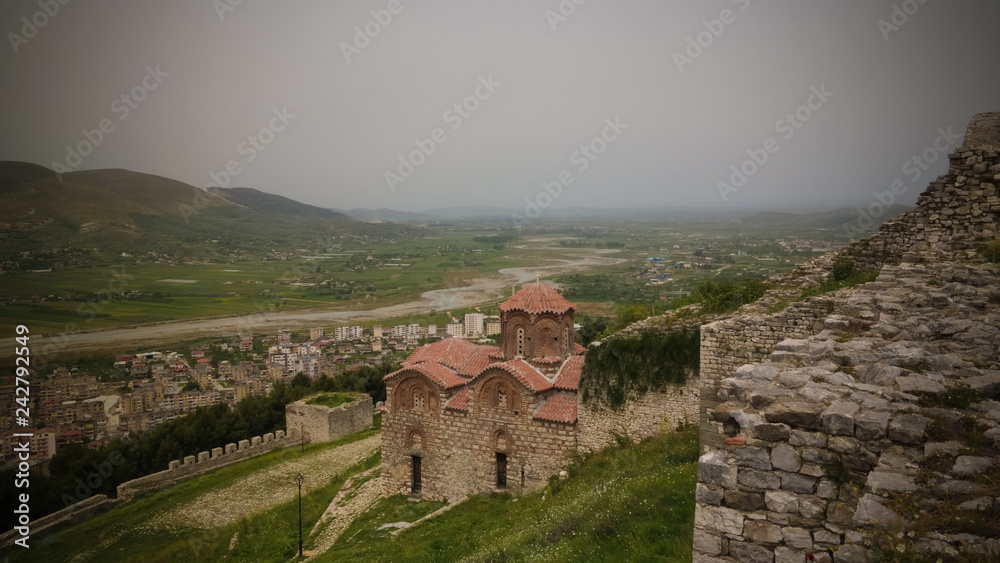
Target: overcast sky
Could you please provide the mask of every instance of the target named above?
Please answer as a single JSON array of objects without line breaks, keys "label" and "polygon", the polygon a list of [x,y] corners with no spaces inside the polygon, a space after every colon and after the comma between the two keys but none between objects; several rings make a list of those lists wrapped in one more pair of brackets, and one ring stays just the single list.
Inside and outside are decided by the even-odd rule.
[{"label": "overcast sky", "polygon": [[[249,186],[329,208],[382,207],[405,210],[474,205],[524,207],[526,198],[547,205],[543,182],[549,182],[553,206],[630,207],[660,205],[751,207],[868,204],[896,179],[905,182],[907,204],[948,166],[943,156],[925,171],[905,163],[926,150],[955,144],[938,130],[962,135],[972,114],[1000,109],[999,2],[992,0],[682,0],[480,0],[266,1],[260,0],[4,0],[0,5],[2,91],[0,158],[75,169],[122,168],[169,177],[196,185]],[[46,1],[59,8],[53,16],[44,13]],[[67,145],[90,154],[68,156]],[[743,184],[732,166],[749,172]]]}]

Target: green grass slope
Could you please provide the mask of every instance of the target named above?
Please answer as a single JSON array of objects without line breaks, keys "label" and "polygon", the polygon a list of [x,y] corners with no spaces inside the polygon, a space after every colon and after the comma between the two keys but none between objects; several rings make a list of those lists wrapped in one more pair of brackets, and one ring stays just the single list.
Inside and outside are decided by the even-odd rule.
[{"label": "green grass slope", "polygon": [[119,169],[79,171],[58,176],[46,168],[28,163],[0,161],[0,206],[5,210],[0,228],[6,235],[2,255],[12,256],[24,251],[51,247],[85,246],[127,250],[176,250],[178,242],[189,242],[193,239],[225,239],[245,242],[283,240],[290,243],[344,233],[391,237],[415,233],[418,229],[393,225],[370,225],[335,212],[250,188],[216,189],[210,193],[185,183],[157,176]]},{"label": "green grass slope", "polygon": [[556,562],[691,561],[698,439],[696,426],[686,430],[618,448],[609,448],[593,456],[576,460],[570,467],[568,480],[552,483],[546,491],[514,499],[506,495],[474,497],[453,509],[392,537],[389,530],[377,530],[383,524],[412,520],[422,511],[402,496],[383,499],[348,528],[333,547],[314,560],[324,562],[474,561],[478,562],[523,561]]}]

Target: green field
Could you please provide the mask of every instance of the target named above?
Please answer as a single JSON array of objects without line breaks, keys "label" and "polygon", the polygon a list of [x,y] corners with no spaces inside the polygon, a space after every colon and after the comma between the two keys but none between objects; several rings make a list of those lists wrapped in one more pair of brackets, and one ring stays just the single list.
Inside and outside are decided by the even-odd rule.
[{"label": "green field", "polygon": [[[553,261],[597,257],[622,259],[628,262],[571,272],[546,271],[546,277],[565,285],[568,297],[582,303],[613,304],[664,301],[686,294],[700,281],[717,276],[761,278],[787,270],[818,253],[785,248],[774,241],[782,239],[836,240],[836,233],[822,230],[731,227],[724,223],[663,225],[582,222],[556,225],[541,232],[521,233],[519,240],[495,244],[485,237],[504,233],[467,223],[441,227],[438,233],[395,243],[316,245],[306,248],[273,249],[216,256],[209,262],[173,258],[167,263],[153,263],[151,256],[96,256],[87,266],[73,265],[47,272],[7,271],[0,278],[0,334],[11,333],[16,324],[27,324],[34,334],[119,327],[148,323],[301,308],[363,310],[409,302],[428,290],[464,286],[471,279],[497,275],[498,269],[551,265]],[[420,315],[414,322],[446,324],[446,315]],[[673,280],[665,285],[649,286],[649,278],[667,274]],[[677,261],[697,262],[697,267],[689,269],[673,267]],[[664,257],[662,266],[645,263],[646,257]]]}]

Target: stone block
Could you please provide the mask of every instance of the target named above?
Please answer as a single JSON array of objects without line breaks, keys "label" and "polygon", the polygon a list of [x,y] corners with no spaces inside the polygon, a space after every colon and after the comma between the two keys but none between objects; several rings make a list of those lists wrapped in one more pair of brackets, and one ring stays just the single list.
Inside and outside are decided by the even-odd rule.
[{"label": "stone block", "polygon": [[855,418],[860,409],[859,405],[855,403],[847,401],[840,401],[834,403],[824,410],[821,416],[821,423],[823,431],[830,435],[854,436]]},{"label": "stone block", "polygon": [[260,436],[256,436],[251,439],[251,447],[257,447],[261,445],[262,443],[262,439]]},{"label": "stone block", "polygon": [[799,505],[798,497],[791,493],[780,491],[767,491],[765,494],[765,504],[769,510],[780,513],[798,513]]},{"label": "stone block", "polygon": [[789,437],[789,444],[793,446],[801,446],[819,448],[825,448],[827,444],[827,438],[824,434],[813,432],[806,432],[801,430],[791,429]]},{"label": "stone block", "polygon": [[285,438],[286,434],[285,431],[281,430],[277,430],[274,434],[275,436],[275,440],[279,441]]},{"label": "stone block", "polygon": [[784,471],[793,472],[798,472],[802,465],[802,460],[794,448],[786,444],[781,444],[771,449],[771,463],[773,467]]},{"label": "stone block", "polygon": [[196,456],[185,456],[183,459],[183,464],[186,466],[195,464],[196,460]]},{"label": "stone block", "polygon": [[763,521],[749,521],[744,524],[743,536],[751,540],[763,543],[767,543],[776,544],[782,542],[782,534],[779,526]]},{"label": "stone block", "polygon": [[772,469],[770,457],[767,450],[759,448],[746,447],[742,448],[737,448],[730,451],[738,466],[747,467],[768,471]]},{"label": "stone block", "polygon": [[885,492],[902,493],[911,493],[916,492],[917,486],[909,477],[896,473],[878,471],[874,471],[868,474],[866,483],[873,493],[878,494]]},{"label": "stone block", "polygon": [[198,463],[201,463],[210,459],[210,453],[207,451],[202,451],[204,452],[199,452],[197,458]]},{"label": "stone block", "polygon": [[714,487],[703,483],[698,483],[696,486],[696,502],[717,506],[722,504],[724,490],[718,487]]},{"label": "stone block", "polygon": [[831,436],[829,439],[828,448],[835,452],[846,454],[852,454],[858,452],[859,448],[858,441],[852,437],[842,436]]},{"label": "stone block", "polygon": [[877,526],[885,529],[892,528],[901,528],[901,518],[897,513],[882,504],[880,495],[866,494],[860,499],[852,520],[853,527],[866,526]]},{"label": "stone block", "polygon": [[893,440],[905,443],[913,444],[917,444],[921,442],[927,426],[930,422],[930,418],[915,414],[899,415],[892,419],[889,425],[888,437]]},{"label": "stone block", "polygon": [[744,523],[744,518],[743,514],[736,510],[724,507],[698,506],[696,510],[695,523],[695,528],[701,528],[707,531],[735,536],[742,535]]},{"label": "stone block", "polygon": [[230,443],[225,445],[225,454],[229,454],[233,453],[237,451],[237,445],[234,443]]},{"label": "stone block", "polygon": [[811,430],[818,430],[820,427],[820,406],[812,403],[802,402],[781,402],[771,405],[765,414],[766,421],[773,423],[781,423],[789,425],[790,427]]},{"label": "stone block", "polygon": [[805,552],[800,550],[797,551],[785,546],[780,546],[775,549],[775,563],[800,563],[805,561]]},{"label": "stone block", "polygon": [[[810,549],[813,543],[811,533],[806,529],[795,527],[786,527],[781,530],[782,538],[787,545],[793,548],[802,549]],[[803,559],[798,560],[802,561]]]},{"label": "stone block", "polygon": [[219,458],[223,456],[224,452],[223,448],[219,447],[218,447],[211,449],[211,459],[215,459]]},{"label": "stone block", "polygon": [[710,555],[721,555],[722,551],[722,539],[721,535],[709,532],[696,528],[694,531],[693,550]]},{"label": "stone block", "polygon": [[752,512],[763,509],[765,506],[762,494],[737,490],[725,490],[724,500],[727,507],[733,508],[745,513]]},{"label": "stone block", "polygon": [[698,481],[706,484],[719,486],[725,488],[735,488],[737,481],[737,468],[729,465],[728,459],[725,453],[720,451],[712,451],[701,456],[699,460],[697,472]]},{"label": "stone block", "polygon": [[251,443],[247,440],[240,440],[238,444],[238,448],[240,451],[244,450],[249,449]]},{"label": "stone block", "polygon": [[958,456],[951,472],[958,476],[970,476],[979,474],[985,472],[992,467],[992,460],[988,457],[966,456]]},{"label": "stone block", "polygon": [[740,542],[734,541],[730,543],[730,554],[738,561],[742,563],[773,563],[773,552],[765,547],[747,542]]},{"label": "stone block", "polygon": [[781,476],[781,489],[798,493],[813,494],[816,489],[818,479],[797,473],[783,473]]},{"label": "stone block", "polygon": [[867,411],[859,414],[855,419],[855,434],[858,439],[863,440],[878,440],[886,437],[886,435],[889,419],[889,412],[883,412]]},{"label": "stone block", "polygon": [[781,480],[775,473],[750,469],[744,469],[739,472],[738,479],[738,483],[750,487],[757,489],[779,489],[781,485]]},{"label": "stone block", "polygon": [[173,470],[178,468],[181,464],[181,460],[174,460],[170,462],[169,461],[168,468],[169,470]]},{"label": "stone block", "polygon": [[789,440],[790,428],[787,424],[764,423],[757,426],[753,429],[753,435],[760,440],[772,442],[780,442]]}]

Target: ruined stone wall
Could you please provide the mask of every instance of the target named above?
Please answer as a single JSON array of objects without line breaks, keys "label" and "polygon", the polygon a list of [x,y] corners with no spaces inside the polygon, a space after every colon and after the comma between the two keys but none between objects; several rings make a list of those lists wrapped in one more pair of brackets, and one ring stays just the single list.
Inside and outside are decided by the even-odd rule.
[{"label": "ruined stone wall", "polygon": [[290,429],[288,435],[283,431],[256,436],[248,440],[242,440],[238,443],[232,443],[207,451],[201,452],[196,456],[188,456],[181,460],[171,461],[167,470],[161,471],[123,483],[117,487],[117,500],[128,501],[140,494],[154,491],[183,480],[200,475],[211,470],[238,462],[267,453],[275,449],[300,444],[298,430]]},{"label": "ruined stone wall", "polygon": [[700,438],[702,451],[721,445],[720,427],[710,416],[719,403],[718,394],[720,380],[730,376],[740,365],[761,362],[770,356],[779,342],[788,338],[804,338],[823,329],[823,319],[833,312],[834,301],[827,298],[818,297],[791,304],[784,310],[772,315],[749,315],[733,317],[701,326],[701,353],[699,406],[701,430]]},{"label": "ruined stone wall", "polygon": [[982,242],[996,239],[1000,225],[1000,194],[997,190],[1000,175],[1000,113],[977,114],[970,123],[963,146],[949,156],[949,172],[931,183],[918,199],[916,209],[885,223],[879,232],[848,247],[843,254],[854,258],[860,266],[870,268],[899,262],[908,253],[974,251]]},{"label": "ruined stone wall", "polygon": [[[699,461],[693,561],[798,563],[812,553],[815,561],[828,562],[831,549],[838,561],[865,561],[891,550],[899,560],[967,552],[988,559],[1000,557],[1000,539],[959,531],[992,529],[987,525],[963,529],[959,523],[988,517],[998,492],[990,483],[1000,476],[1000,401],[1000,371],[1000,269],[976,262],[977,247],[996,238],[1000,206],[995,182],[1000,182],[1000,113],[975,116],[963,147],[950,157],[950,173],[934,182],[920,197],[917,210],[886,223],[878,233],[837,253],[852,257],[861,268],[881,267],[878,281],[795,304],[775,315],[743,315],[702,326],[701,457]],[[987,398],[965,407],[944,401],[950,387],[961,384]],[[804,267],[814,283],[827,277],[832,255]]]},{"label": "ruined stone wall", "polygon": [[700,385],[699,378],[692,373],[684,385],[670,385],[661,392],[650,392],[640,396],[628,398],[621,408],[613,409],[593,401],[585,403],[578,398],[578,419],[577,450],[582,451],[597,451],[615,443],[615,434],[636,441],[675,429],[682,424],[697,424],[699,420],[698,409]]},{"label": "ruined stone wall", "polygon": [[[106,495],[101,494],[90,497],[51,514],[32,520],[29,527],[31,535],[39,535],[44,531],[56,525],[82,520],[108,509],[113,505],[113,501],[108,499]],[[0,549],[5,549],[13,545],[14,541],[23,535],[15,528],[0,535]]]},{"label": "ruined stone wall", "polygon": [[392,404],[394,400],[405,401],[395,390],[396,386],[407,385],[406,380],[389,382],[387,390],[387,407],[393,414],[383,422],[382,471],[383,486],[387,495],[410,494],[412,485],[412,455],[421,457],[422,498],[441,500],[456,500],[471,494],[496,491],[496,453],[505,453],[508,457],[506,490],[514,494],[543,489],[551,475],[556,475],[564,467],[576,443],[576,425],[535,420],[531,417],[545,398],[527,391],[507,373],[498,377],[510,378],[508,389],[517,390],[518,397],[510,396],[508,408],[491,406],[480,391],[497,376],[483,377],[469,388],[469,411],[451,410],[443,407],[452,396],[448,391],[437,390],[434,400],[425,402],[425,409],[413,409],[411,405]]},{"label": "ruined stone wall", "polygon": [[348,435],[366,430],[373,425],[373,404],[370,396],[362,393],[349,394],[353,401],[332,408],[321,405],[307,405],[308,397],[288,405],[286,409],[286,428],[300,430],[308,443],[317,443],[334,441]]}]

